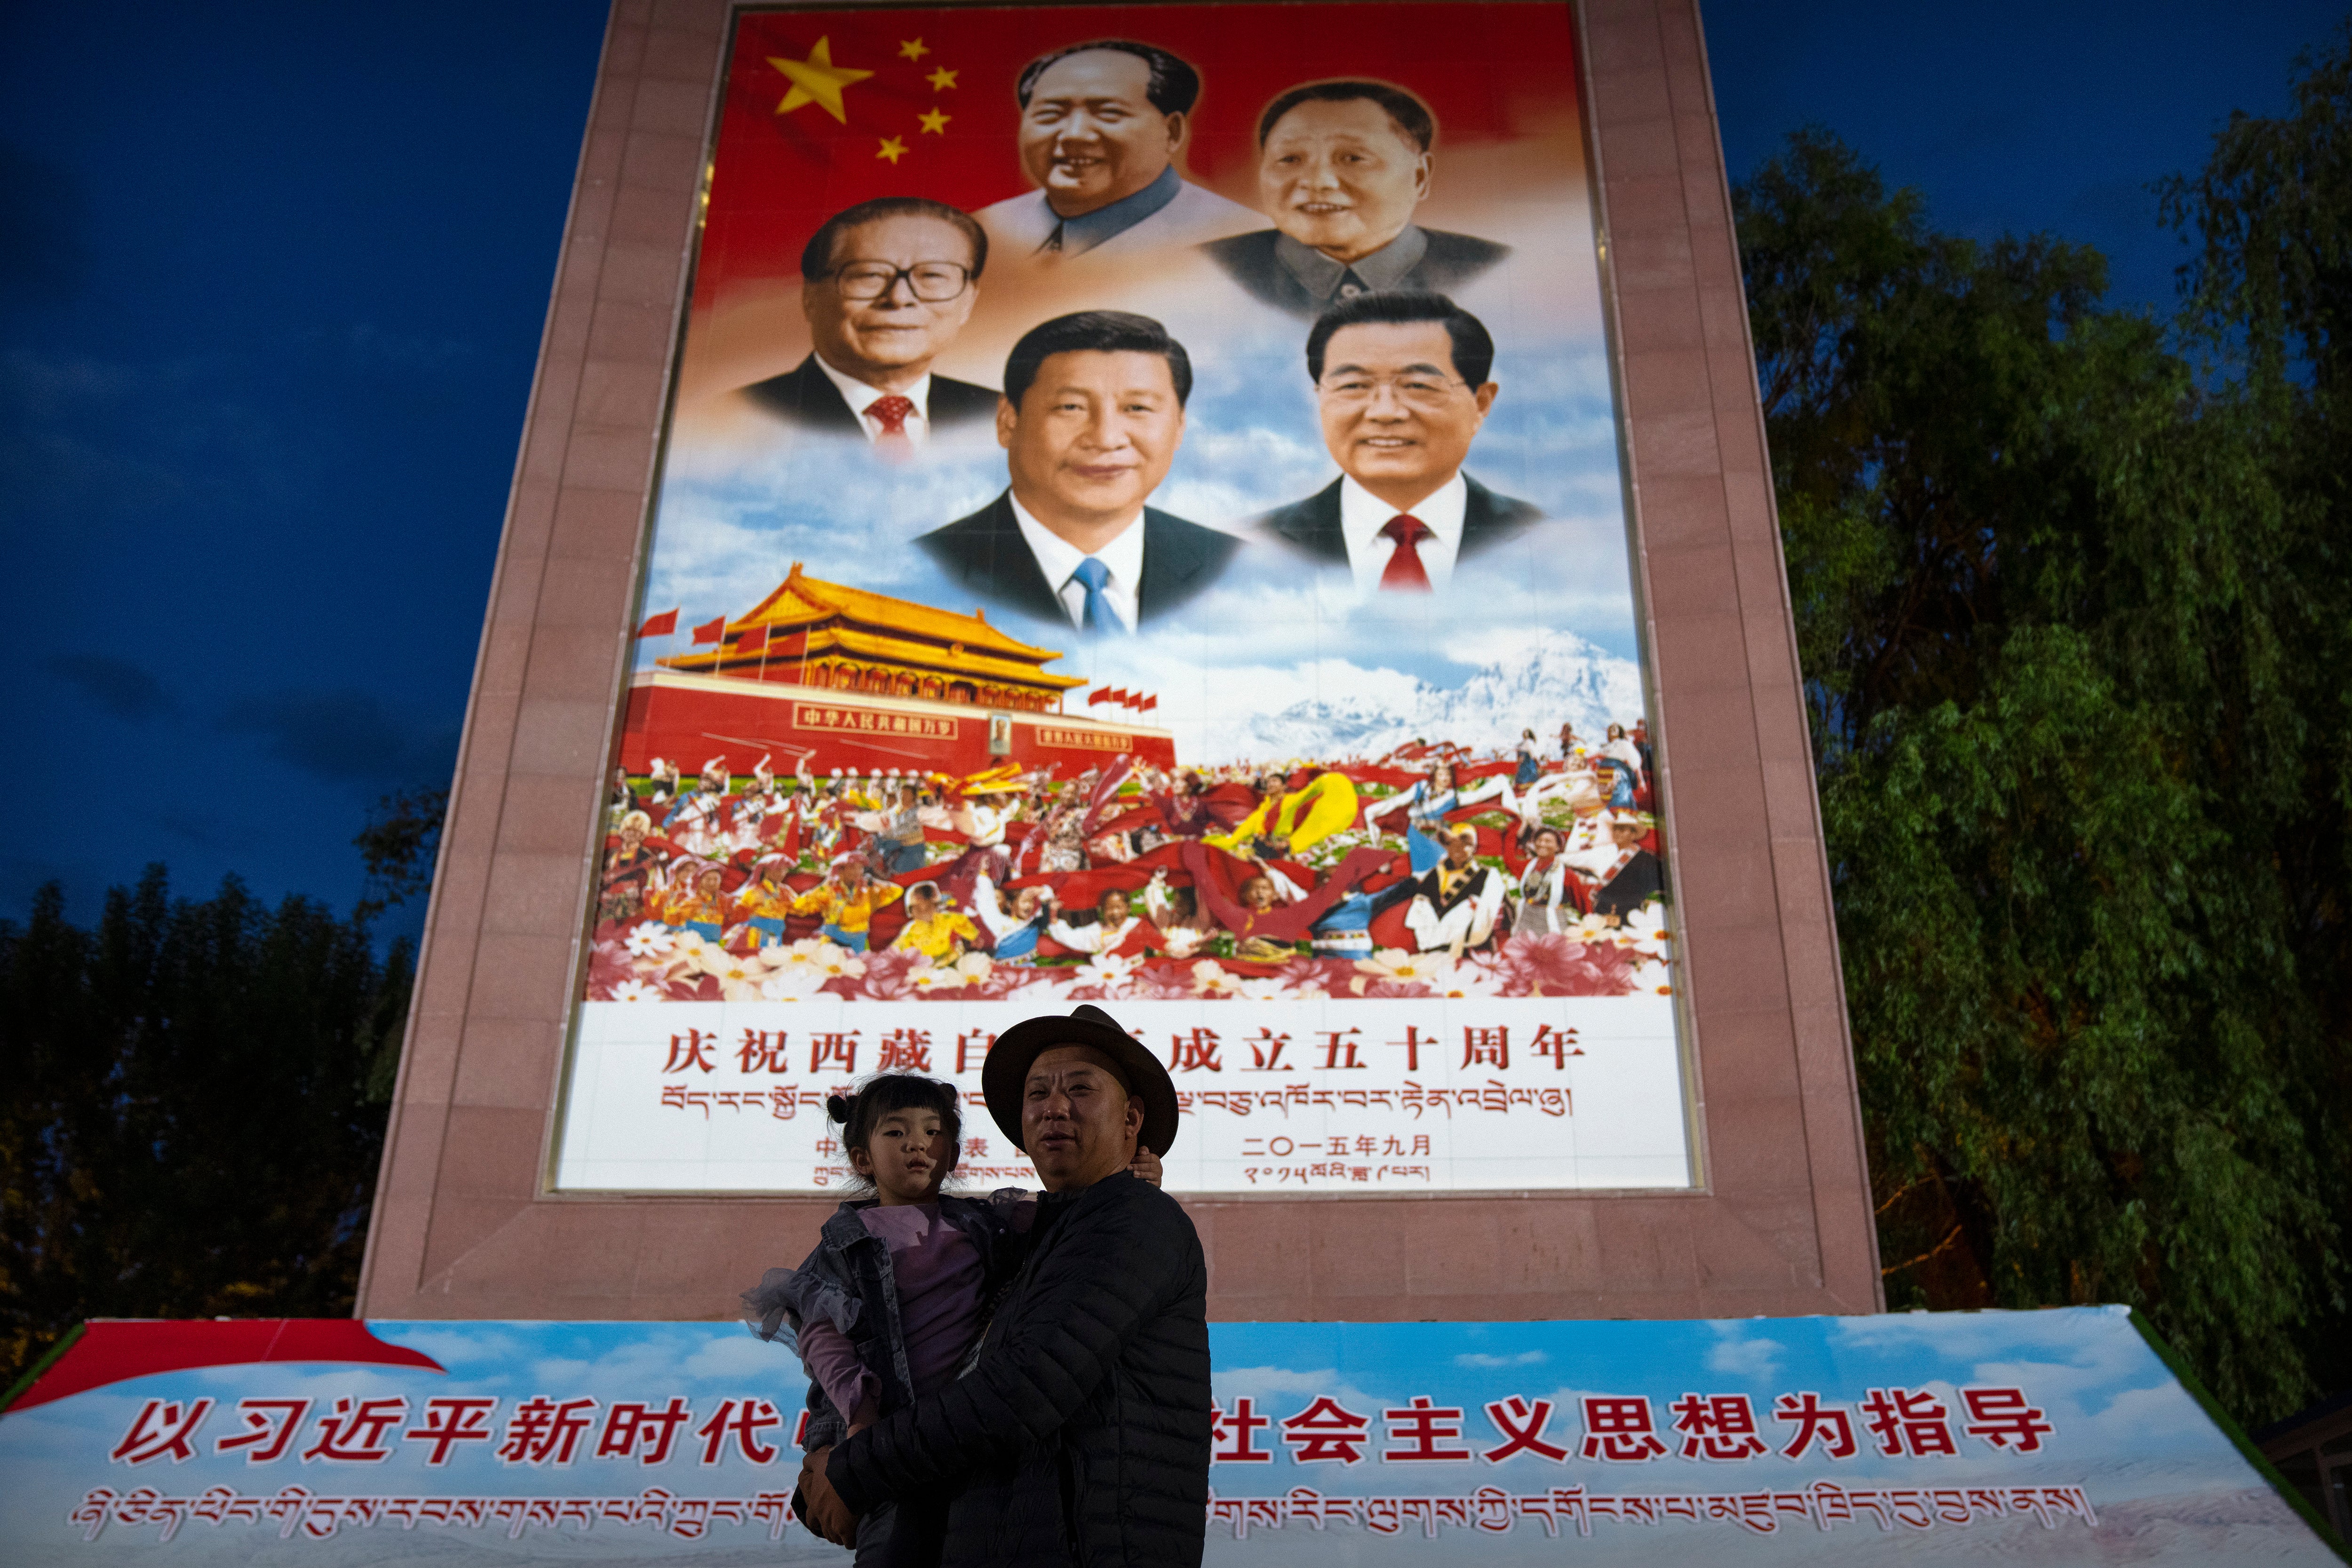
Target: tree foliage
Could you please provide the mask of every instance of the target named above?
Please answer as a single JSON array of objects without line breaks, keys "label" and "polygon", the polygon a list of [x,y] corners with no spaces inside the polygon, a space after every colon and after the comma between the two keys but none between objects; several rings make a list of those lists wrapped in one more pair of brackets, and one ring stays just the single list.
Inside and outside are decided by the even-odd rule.
[{"label": "tree foliage", "polygon": [[[1801,133],[1735,193],[1833,878],[1891,1307],[2122,1301],[2144,1307],[2236,1412],[2261,1420],[2347,1376],[2344,1202],[2351,1172],[2347,807],[2352,807],[2352,576],[2344,559],[2346,441],[2328,442],[2347,306],[2346,57],[2307,65],[2294,122],[2233,121],[2201,183],[2179,183],[2167,200],[2205,238],[2186,322],[2229,368],[2199,375],[2166,323],[2100,307],[2105,266],[2095,252],[2040,236],[1981,246],[1932,231],[1921,205],[1825,133]],[[2282,170],[2325,168],[2295,208],[2263,198]]]},{"label": "tree foliage", "polygon": [[208,901],[173,900],[163,867],[152,866],[135,888],[112,890],[94,930],[70,925],[57,885],[41,890],[26,925],[0,921],[0,1051],[10,1090],[0,1108],[0,1385],[12,1381],[71,1324],[92,1316],[338,1315],[351,1311],[408,999],[414,956],[404,941],[379,956],[364,914],[342,920],[316,902],[294,896],[270,909],[232,877]]}]

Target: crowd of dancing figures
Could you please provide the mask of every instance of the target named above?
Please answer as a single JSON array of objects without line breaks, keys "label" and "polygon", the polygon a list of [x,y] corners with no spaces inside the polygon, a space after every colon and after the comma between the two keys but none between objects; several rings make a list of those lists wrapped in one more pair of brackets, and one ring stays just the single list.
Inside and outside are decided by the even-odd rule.
[{"label": "crowd of dancing figures", "polygon": [[[972,977],[1002,968],[1176,969],[1192,978],[1365,974],[1396,984],[1444,966],[1595,946],[1662,959],[1665,888],[1654,821],[1651,752],[1643,726],[1610,724],[1601,736],[1524,734],[1499,753],[1420,739],[1376,758],[1162,770],[1125,754],[1069,779],[1010,764],[979,775],[780,772],[763,757],[746,779],[713,758],[696,775],[657,758],[643,777],[614,773],[596,918],[604,994],[623,999],[739,993],[737,985],[707,986],[714,952],[723,972],[756,979],[791,955],[911,955],[920,967]],[[705,958],[682,975],[673,954],[680,944]]]}]

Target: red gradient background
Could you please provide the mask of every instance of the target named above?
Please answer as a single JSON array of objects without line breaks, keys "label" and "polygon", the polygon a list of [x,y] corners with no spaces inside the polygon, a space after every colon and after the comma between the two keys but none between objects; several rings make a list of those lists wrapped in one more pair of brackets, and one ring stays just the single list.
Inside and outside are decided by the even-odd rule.
[{"label": "red gradient background", "polygon": [[[1015,79],[1028,59],[1068,44],[1108,36],[1156,44],[1192,62],[1203,78],[1184,162],[1192,178],[1240,201],[1255,196],[1255,122],[1267,100],[1300,81],[1360,75],[1404,85],[1429,104],[1439,120],[1439,149],[1514,139],[1539,124],[1556,126],[1576,111],[1573,30],[1565,5],[1520,3],[1481,5],[1412,4],[783,11],[743,16],[730,69],[693,306],[705,308],[735,283],[796,277],[800,247],[828,214],[881,195],[923,195],[972,210],[1030,189],[1017,162]],[[766,61],[772,56],[804,61],[820,37],[828,40],[833,64],[876,73],[844,89],[845,125],[814,102],[777,114],[791,82]],[[920,132],[918,117],[934,107],[952,116],[943,135]],[[895,164],[877,155],[885,136],[901,140],[908,151]],[[940,67],[958,71],[958,86],[935,92],[927,78]],[[918,61],[900,57],[900,43],[919,38],[927,49]]]}]

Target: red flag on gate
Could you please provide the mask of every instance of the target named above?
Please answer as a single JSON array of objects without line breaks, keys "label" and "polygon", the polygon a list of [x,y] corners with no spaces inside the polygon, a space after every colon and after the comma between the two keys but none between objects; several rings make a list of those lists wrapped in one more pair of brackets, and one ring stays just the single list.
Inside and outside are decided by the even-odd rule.
[{"label": "red flag on gate", "polygon": [[1139,706],[1139,711],[1146,711],[1156,708],[1158,702],[1156,694],[1144,696]]},{"label": "red flag on gate", "polygon": [[726,618],[722,616],[702,625],[695,627],[692,632],[692,640],[695,644],[718,643],[723,642]]},{"label": "red flag on gate", "polygon": [[1110,688],[1106,695],[1106,700],[1123,706],[1129,702],[1129,694],[1120,688]]},{"label": "red flag on gate", "polygon": [[679,611],[675,609],[648,618],[635,634],[638,638],[673,635],[676,632]]},{"label": "red flag on gate", "polygon": [[740,635],[736,643],[736,652],[740,653],[751,653],[763,651],[771,630],[766,624],[747,630]]},{"label": "red flag on gate", "polygon": [[1108,688],[1098,687],[1088,694],[1086,699],[1087,706],[1097,706],[1105,700],[1108,695]]}]

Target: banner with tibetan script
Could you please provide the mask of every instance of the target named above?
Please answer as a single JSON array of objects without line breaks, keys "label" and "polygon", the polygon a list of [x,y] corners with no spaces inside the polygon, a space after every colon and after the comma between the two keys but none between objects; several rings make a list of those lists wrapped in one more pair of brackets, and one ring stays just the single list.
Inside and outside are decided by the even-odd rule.
[{"label": "banner with tibetan script", "polygon": [[[1855,1564],[1905,1562],[2325,1564],[2335,1557],[2168,1370],[2121,1308],[1719,1322],[1212,1325],[1216,1424],[1206,1525],[1210,1563],[1597,1563]],[[94,1325],[0,1420],[0,1557],[19,1568],[98,1568],[121,1563],[299,1564],[551,1561],[846,1563],[792,1514],[804,1381],[796,1357],[728,1323],[301,1322]]]},{"label": "banner with tibetan script", "polygon": [[[552,1180],[564,1190],[817,1192],[847,1174],[820,1109],[828,1092],[880,1071],[925,1071],[973,1090],[989,1041],[1016,1019],[1095,1001],[1164,1057],[1184,1094],[1169,1186],[1198,1193],[1686,1188],[1694,1183],[1655,722],[1643,662],[1573,21],[1557,3],[754,10],[730,40],[610,788]],[[964,1164],[985,1181],[1025,1179],[1019,1152],[976,1116]]]}]

